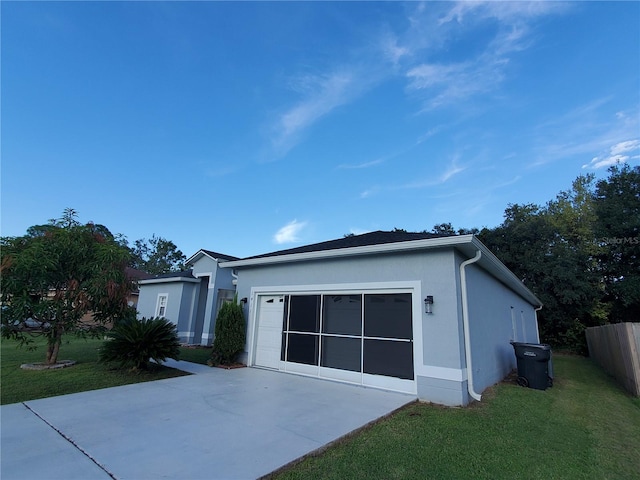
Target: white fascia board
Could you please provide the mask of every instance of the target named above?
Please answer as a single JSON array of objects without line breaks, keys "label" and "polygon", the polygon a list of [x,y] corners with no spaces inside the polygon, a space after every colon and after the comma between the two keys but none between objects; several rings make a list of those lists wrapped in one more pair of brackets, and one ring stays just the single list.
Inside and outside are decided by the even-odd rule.
[{"label": "white fascia board", "polygon": [[218,259],[213,257],[207,253],[202,249],[201,249],[185,261],[185,265],[189,265],[196,262],[202,256],[206,256],[217,262],[218,262]]},{"label": "white fascia board", "polygon": [[201,281],[195,278],[179,277],[170,277],[166,278],[162,278],[152,279],[140,280],[138,283],[139,285],[152,284],[173,283],[174,282],[185,282],[198,283]]},{"label": "white fascia board", "polygon": [[462,235],[464,236],[448,237],[381,244],[308,252],[292,254],[277,255],[250,259],[244,259],[225,262],[220,264],[220,268],[235,268],[249,266],[256,266],[313,260],[355,256],[408,251],[433,248],[450,247],[454,247],[459,245],[472,243],[473,235]]},{"label": "white fascia board", "polygon": [[204,254],[205,253],[201,250],[198,250],[197,252],[190,257],[185,261],[185,265],[188,265],[196,261],[196,257],[198,257],[202,254]]}]

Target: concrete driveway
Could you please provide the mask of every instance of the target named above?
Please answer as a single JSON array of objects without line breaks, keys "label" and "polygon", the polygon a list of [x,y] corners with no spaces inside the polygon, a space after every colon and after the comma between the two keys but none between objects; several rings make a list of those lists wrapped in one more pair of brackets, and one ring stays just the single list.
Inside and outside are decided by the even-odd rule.
[{"label": "concrete driveway", "polygon": [[194,371],[195,375],[1,406],[1,476],[2,480],[107,479],[130,480],[161,479],[248,479],[263,476],[314,450],[415,400],[414,396],[253,368],[225,370],[178,362],[181,368]]}]

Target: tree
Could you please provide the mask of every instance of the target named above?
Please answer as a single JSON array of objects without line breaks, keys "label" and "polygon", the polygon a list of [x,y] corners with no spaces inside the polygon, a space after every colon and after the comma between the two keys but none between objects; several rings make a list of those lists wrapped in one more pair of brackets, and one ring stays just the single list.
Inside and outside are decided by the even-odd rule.
[{"label": "tree", "polygon": [[532,204],[522,205],[509,205],[505,212],[505,221],[495,229],[483,229],[479,237],[523,283],[539,297],[545,307],[538,314],[540,334],[543,340],[558,346],[567,346],[583,353],[586,347],[583,328],[604,323],[606,317],[600,304],[599,279],[592,244],[591,226],[593,221],[592,198],[589,188],[592,178],[580,176],[574,183],[572,190],[562,192],[544,207]]},{"label": "tree", "polygon": [[456,233],[451,223],[441,223],[433,226],[431,233],[445,235],[455,235]]},{"label": "tree", "polygon": [[625,321],[629,322],[638,321],[640,309],[640,167],[631,168],[627,165],[610,167],[610,177],[597,182],[594,202],[596,218],[594,229],[597,243],[600,249],[598,258],[606,294],[605,299],[610,305],[610,321],[615,322]]},{"label": "tree", "polygon": [[[96,335],[104,331],[105,323],[131,314],[126,300],[133,286],[124,272],[129,258],[129,252],[92,223],[82,225],[76,220],[77,214],[73,209],[67,209],[59,220],[50,221],[48,225],[31,227],[26,235],[21,237],[4,237],[0,239],[2,283],[2,337],[19,340],[21,345],[31,343],[34,335],[43,335],[47,340],[46,364],[56,364],[63,335],[68,334]],[[27,319],[38,321],[41,327],[35,331],[28,327]],[[91,322],[84,322],[83,317],[90,312],[94,315]]]},{"label": "tree", "polygon": [[214,365],[220,364],[225,365],[232,365],[239,353],[243,351],[246,342],[245,335],[246,328],[242,306],[237,301],[237,295],[232,302],[228,302],[224,303],[217,315],[215,330],[215,335],[210,363]]},{"label": "tree", "polygon": [[456,231],[451,223],[447,222],[448,223],[435,224],[430,233],[445,235],[456,235],[479,234],[479,228],[461,228]]},{"label": "tree", "polygon": [[172,241],[159,237],[154,234],[149,240],[143,238],[135,241],[134,247],[131,250],[131,259],[130,266],[154,275],[158,275],[171,272],[183,270],[186,257],[177,247]]}]

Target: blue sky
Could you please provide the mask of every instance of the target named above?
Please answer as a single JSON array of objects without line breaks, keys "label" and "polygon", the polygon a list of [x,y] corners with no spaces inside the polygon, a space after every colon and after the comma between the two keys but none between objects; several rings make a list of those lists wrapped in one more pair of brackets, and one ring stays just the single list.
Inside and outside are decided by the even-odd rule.
[{"label": "blue sky", "polygon": [[203,248],[241,257],[381,229],[430,230],[436,223],[451,222],[457,229],[499,225],[508,203],[546,203],[584,172],[604,178],[607,166],[620,160],[636,166],[640,160],[640,2],[460,2],[2,2],[2,102],[1,235],[23,235],[28,227],[59,216],[67,206],[79,211],[79,221],[101,223],[132,241],[155,234],[170,239],[188,256]]}]

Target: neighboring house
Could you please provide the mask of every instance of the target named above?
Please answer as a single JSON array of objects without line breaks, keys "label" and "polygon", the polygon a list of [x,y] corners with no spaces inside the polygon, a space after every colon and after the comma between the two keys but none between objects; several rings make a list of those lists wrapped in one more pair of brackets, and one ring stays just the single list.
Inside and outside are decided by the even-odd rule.
[{"label": "neighboring house", "polygon": [[153,275],[137,269],[130,267],[126,267],[125,272],[128,278],[133,282],[134,286],[132,291],[128,297],[128,305],[131,307],[137,308],[138,301],[139,297],[139,282],[142,280],[148,279],[153,277]]},{"label": "neighboring house", "polygon": [[180,341],[184,343],[199,345],[212,345],[216,316],[223,302],[233,300],[235,289],[233,282],[233,272],[228,269],[220,269],[220,263],[238,258],[206,250],[200,250],[184,263],[190,270],[161,275],[148,279],[139,281],[138,317],[164,317],[176,324]]},{"label": "neighboring house", "polygon": [[[196,277],[197,256],[210,259],[216,265],[216,275],[226,271],[229,289],[232,271],[237,274],[237,294],[244,302],[247,325],[247,342],[244,360],[248,365],[410,393],[422,400],[448,405],[466,405],[488,387],[502,380],[515,366],[515,356],[510,341],[539,342],[536,313],[541,301],[473,235],[445,236],[432,234],[379,231],[218,264],[215,256],[200,252],[190,259],[194,269],[193,275],[175,280],[176,289],[169,289],[171,279],[143,280],[140,302],[141,311],[146,286],[159,285],[150,308],[158,316],[163,304],[168,318],[187,319],[193,324],[197,293],[191,293],[183,313],[178,314],[179,288],[202,285]],[[197,338],[196,329],[183,323],[182,329]],[[206,326],[204,330],[209,336],[214,331]],[[214,284],[213,275],[209,280],[210,290]],[[164,291],[165,303],[160,303]]]},{"label": "neighboring house", "polygon": [[[129,267],[125,267],[125,273],[127,277],[132,283],[133,287],[127,298],[127,303],[129,307],[137,308],[139,296],[139,282],[145,279],[152,278],[152,275],[140,270]],[[95,324],[94,319],[93,312],[88,312],[81,319],[82,322],[90,325]],[[110,322],[107,326],[111,326]],[[53,291],[52,293],[49,295],[53,295]]]}]

